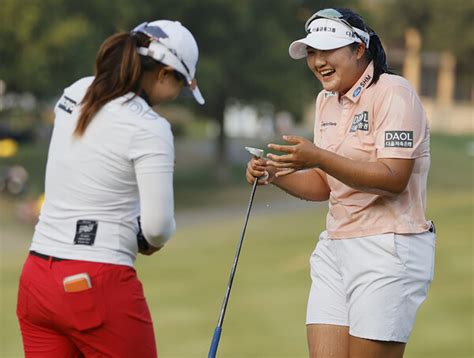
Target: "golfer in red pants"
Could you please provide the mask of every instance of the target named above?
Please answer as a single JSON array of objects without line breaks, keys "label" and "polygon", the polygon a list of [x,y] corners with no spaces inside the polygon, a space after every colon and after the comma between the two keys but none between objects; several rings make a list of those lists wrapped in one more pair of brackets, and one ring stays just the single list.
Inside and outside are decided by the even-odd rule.
[{"label": "golfer in red pants", "polygon": [[142,287],[133,268],[137,253],[149,255],[159,250],[175,231],[173,188],[174,154],[173,136],[169,122],[154,111],[152,107],[175,100],[182,91],[190,92],[199,104],[204,104],[204,100],[196,84],[195,75],[199,49],[192,34],[178,22],[165,19],[139,25],[130,32],[117,33],[104,41],[97,55],[95,77],[84,77],[65,89],[55,108],[55,123],[48,156],[45,185],[45,200],[20,280],[17,311],[26,357],[157,357],[152,321]]}]

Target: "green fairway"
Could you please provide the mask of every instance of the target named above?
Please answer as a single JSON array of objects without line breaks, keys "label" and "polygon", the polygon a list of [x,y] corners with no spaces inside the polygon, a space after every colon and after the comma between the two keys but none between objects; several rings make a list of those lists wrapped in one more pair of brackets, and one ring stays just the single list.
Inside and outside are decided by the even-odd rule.
[{"label": "green fairway", "polygon": [[[307,295],[310,284],[308,259],[317,241],[318,233],[324,228],[326,205],[315,204],[313,208],[299,207],[286,210],[274,210],[271,204],[267,210],[258,210],[251,216],[224,324],[218,352],[218,357],[307,357],[304,321]],[[178,222],[178,232],[165,249],[151,257],[139,257],[137,267],[154,320],[160,357],[202,357],[206,356],[219,313],[241,228],[250,187],[245,186],[233,192],[234,207],[231,215],[207,215],[204,209],[196,222]],[[439,135],[433,137],[433,159],[428,200],[428,217],[436,222],[438,234],[435,278],[426,301],[422,306],[405,357],[410,358],[462,358],[473,357],[473,303],[474,299],[473,278],[473,157],[468,154],[467,147],[473,137],[452,137]],[[1,266],[0,357],[22,357],[21,340],[15,315],[15,303],[18,278],[33,227],[8,224],[3,217],[0,221],[12,237],[2,235]],[[259,188],[255,198],[257,204],[268,198],[270,192],[285,203],[296,200],[271,188]],[[17,240],[16,245],[4,244],[9,240]]]}]

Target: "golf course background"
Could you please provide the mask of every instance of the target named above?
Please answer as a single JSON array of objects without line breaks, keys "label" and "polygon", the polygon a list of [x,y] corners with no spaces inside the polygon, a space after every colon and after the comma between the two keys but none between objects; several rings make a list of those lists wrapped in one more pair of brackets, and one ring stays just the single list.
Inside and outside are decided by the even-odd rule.
[{"label": "golf course background", "polygon": [[[232,185],[221,186],[206,177],[206,169],[214,163],[208,162],[192,168],[177,160],[175,185],[178,232],[164,249],[151,257],[139,256],[136,266],[153,316],[160,357],[205,357],[216,325],[232,262],[242,226],[250,189],[244,182],[244,166],[236,167]],[[307,356],[304,319],[307,295],[310,284],[308,259],[325,224],[326,204],[302,202],[272,187],[258,187],[224,323],[218,357],[283,357],[294,358]],[[420,309],[415,327],[405,354],[406,358],[473,358],[473,301],[474,153],[474,137],[432,134],[432,165],[429,180],[428,203],[428,218],[434,220],[438,232],[435,276],[427,299]],[[0,198],[1,255],[0,310],[0,357],[23,357],[21,339],[15,314],[17,284],[22,264],[26,256],[34,225],[18,221],[15,214],[18,203],[10,198]],[[21,148],[16,160],[29,169],[32,192],[41,190],[47,149],[33,144]],[[187,157],[179,150],[187,144],[177,141],[178,159]]]}]

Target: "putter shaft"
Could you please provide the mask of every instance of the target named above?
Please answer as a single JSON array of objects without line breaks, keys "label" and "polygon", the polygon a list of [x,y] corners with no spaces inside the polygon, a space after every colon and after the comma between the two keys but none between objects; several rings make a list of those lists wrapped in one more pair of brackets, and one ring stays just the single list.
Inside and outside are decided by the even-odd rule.
[{"label": "putter shaft", "polygon": [[227,306],[236,270],[243,242],[245,235],[246,228],[248,223],[249,217],[253,202],[253,199],[256,191],[258,180],[256,177],[252,187],[252,188],[244,224],[239,242],[237,248],[232,267],[230,274],[228,283],[225,295],[221,309],[217,325],[215,329],[208,356],[208,358],[215,358],[220,338],[222,327]]}]

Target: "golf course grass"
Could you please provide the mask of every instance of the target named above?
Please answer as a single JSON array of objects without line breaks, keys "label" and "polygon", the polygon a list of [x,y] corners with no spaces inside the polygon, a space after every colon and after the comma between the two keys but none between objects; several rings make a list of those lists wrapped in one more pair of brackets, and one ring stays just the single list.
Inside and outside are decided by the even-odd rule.
[{"label": "golf course grass", "polygon": [[[289,204],[295,199],[272,188],[259,188],[255,198],[256,205],[266,200],[271,192],[272,198],[288,203],[288,210],[273,210],[272,203],[251,215],[223,327],[218,356],[239,358],[252,357],[307,357],[305,330],[304,322],[307,296],[310,284],[308,259],[317,242],[318,233],[324,228],[326,205],[296,207]],[[242,186],[233,190],[231,215],[206,214],[204,209],[197,221],[180,223],[178,214],[178,230],[175,236],[163,250],[150,257],[139,256],[136,266],[153,316],[160,357],[206,357],[220,310],[244,217],[250,186]],[[429,181],[428,217],[434,221],[438,231],[435,277],[426,301],[421,308],[404,357],[410,358],[467,358],[473,356],[473,230],[474,222],[473,195],[474,157],[468,152],[474,138],[470,136],[458,136],[434,135],[432,139],[432,168]],[[17,283],[32,231],[32,225],[20,225],[4,214],[12,210],[8,201],[0,201],[2,208],[0,307],[0,357],[22,357],[21,339],[15,315]],[[218,197],[225,196],[225,192],[216,187],[214,194]],[[16,240],[15,246],[6,242]]]}]

